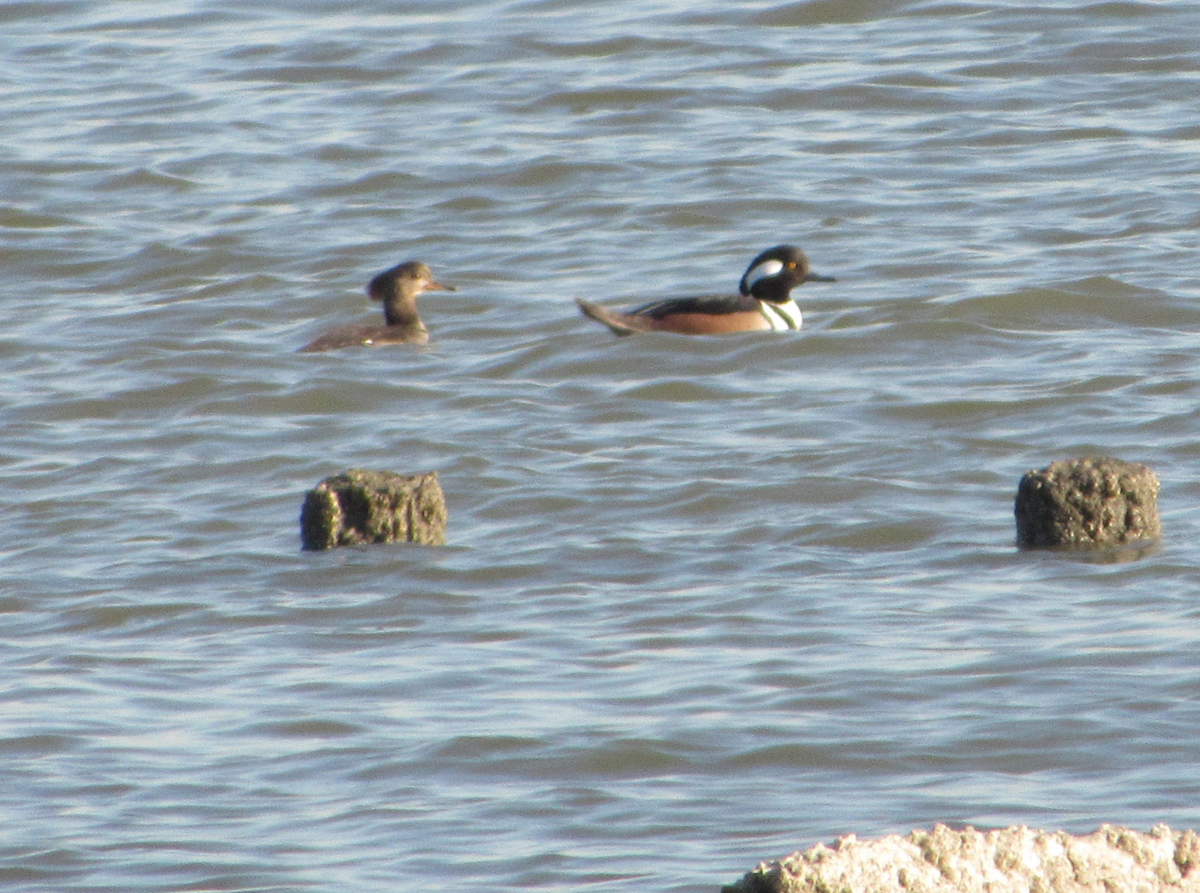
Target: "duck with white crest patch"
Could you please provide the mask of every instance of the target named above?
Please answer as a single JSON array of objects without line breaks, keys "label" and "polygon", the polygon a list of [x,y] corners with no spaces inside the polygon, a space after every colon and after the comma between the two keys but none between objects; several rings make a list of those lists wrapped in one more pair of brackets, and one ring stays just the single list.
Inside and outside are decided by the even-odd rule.
[{"label": "duck with white crest patch", "polygon": [[778,331],[799,330],[802,324],[801,310],[790,295],[794,287],[806,281],[833,282],[835,278],[812,273],[804,253],[794,245],[780,245],[762,252],[751,262],[741,280],[738,295],[667,299],[645,305],[629,311],[616,311],[579,298],[577,302],[585,315],[605,325],[617,335],[662,331],[696,335],[721,334],[751,331]]}]

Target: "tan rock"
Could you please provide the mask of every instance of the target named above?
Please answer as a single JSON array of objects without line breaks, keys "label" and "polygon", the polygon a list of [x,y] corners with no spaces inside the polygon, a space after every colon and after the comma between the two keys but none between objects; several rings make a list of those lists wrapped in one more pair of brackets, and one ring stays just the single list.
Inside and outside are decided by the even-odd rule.
[{"label": "tan rock", "polygon": [[722,893],[1200,893],[1200,842],[1195,831],[1175,832],[1165,825],[1156,825],[1148,834],[1106,824],[1091,835],[1076,837],[1064,832],[1045,832],[1020,826],[986,832],[936,825],[931,831],[917,830],[905,837],[893,835],[876,840],[859,841],[853,834],[839,839],[831,848],[821,844],[776,861],[762,863],[735,884],[724,887]]}]

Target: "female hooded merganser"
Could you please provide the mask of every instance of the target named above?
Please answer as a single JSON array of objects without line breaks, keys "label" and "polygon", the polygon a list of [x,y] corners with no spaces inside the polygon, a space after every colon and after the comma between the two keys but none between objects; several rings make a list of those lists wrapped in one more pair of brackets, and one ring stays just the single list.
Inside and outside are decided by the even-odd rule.
[{"label": "female hooded merganser", "polygon": [[422,262],[408,261],[378,274],[369,283],[367,293],[373,299],[383,303],[386,325],[353,325],[337,329],[322,335],[302,348],[300,352],[319,352],[350,346],[370,346],[401,343],[426,344],[429,339],[428,331],[419,317],[416,306],[416,296],[426,290],[456,291],[454,287],[436,283],[429,267]]},{"label": "female hooded merganser", "polygon": [[780,245],[763,252],[751,262],[740,283],[739,294],[730,296],[682,298],[656,302],[625,312],[612,310],[581,299],[576,300],[585,315],[607,326],[618,336],[650,331],[664,331],[700,335],[762,330],[799,330],[802,323],[801,311],[790,295],[791,290],[802,282],[811,281],[832,282],[833,278],[812,273],[804,253],[794,246]]}]

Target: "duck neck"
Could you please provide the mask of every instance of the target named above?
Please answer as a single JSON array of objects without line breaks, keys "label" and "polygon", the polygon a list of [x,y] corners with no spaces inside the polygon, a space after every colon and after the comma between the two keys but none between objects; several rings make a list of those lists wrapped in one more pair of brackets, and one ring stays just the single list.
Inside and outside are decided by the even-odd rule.
[{"label": "duck neck", "polygon": [[415,296],[403,293],[399,290],[394,290],[384,301],[384,312],[386,323],[390,326],[401,326],[416,329],[423,328],[422,324],[417,311]]},{"label": "duck neck", "polygon": [[791,300],[791,291],[796,283],[779,277],[763,278],[755,283],[751,290],[751,294],[758,299],[771,302],[775,304],[784,304]]}]

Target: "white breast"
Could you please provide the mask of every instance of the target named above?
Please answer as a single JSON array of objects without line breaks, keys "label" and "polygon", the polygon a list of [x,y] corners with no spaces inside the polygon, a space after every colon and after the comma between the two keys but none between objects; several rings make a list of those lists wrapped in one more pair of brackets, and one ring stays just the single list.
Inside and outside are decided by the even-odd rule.
[{"label": "white breast", "polygon": [[800,308],[794,301],[790,300],[783,304],[773,304],[765,302],[760,302],[760,311],[774,331],[799,330],[802,324],[802,316]]}]

